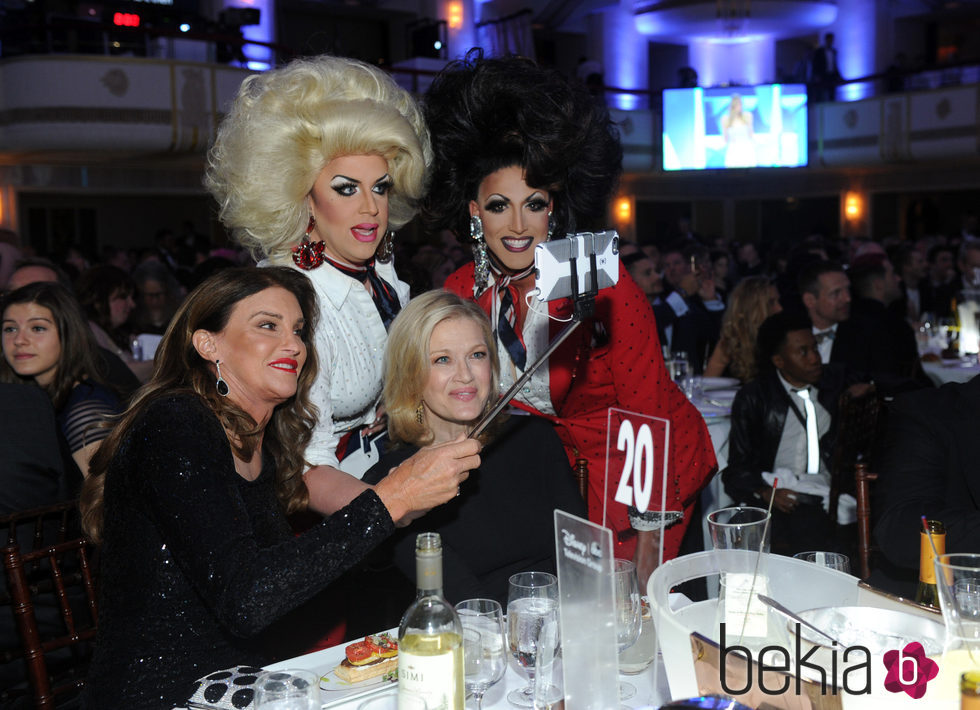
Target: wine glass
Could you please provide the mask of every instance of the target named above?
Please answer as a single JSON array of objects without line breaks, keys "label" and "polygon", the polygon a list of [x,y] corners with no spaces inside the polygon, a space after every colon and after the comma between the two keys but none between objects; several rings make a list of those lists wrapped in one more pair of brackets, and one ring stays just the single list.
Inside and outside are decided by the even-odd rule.
[{"label": "wine glass", "polygon": [[520,707],[535,707],[535,698],[543,699],[543,703],[560,700],[560,692],[552,685],[540,688],[536,687],[536,671],[539,665],[543,667],[550,663],[559,648],[558,585],[556,576],[541,572],[524,572],[510,576],[507,612],[508,622],[508,639],[511,652],[518,664],[528,674],[529,684],[525,688],[513,691],[507,695],[508,701]]},{"label": "wine glass", "polygon": [[[642,620],[642,611],[636,567],[632,561],[615,558],[613,571],[615,624],[618,652],[621,653],[634,644],[639,636]],[[631,683],[619,682],[620,700],[627,700],[635,696],[636,690]]]},{"label": "wine glass", "polygon": [[506,668],[505,651],[505,637],[503,625],[503,614],[501,606],[497,601],[489,599],[469,599],[458,603],[455,607],[464,630],[464,681],[467,692],[475,696],[477,710],[481,710],[484,693],[502,678]]}]

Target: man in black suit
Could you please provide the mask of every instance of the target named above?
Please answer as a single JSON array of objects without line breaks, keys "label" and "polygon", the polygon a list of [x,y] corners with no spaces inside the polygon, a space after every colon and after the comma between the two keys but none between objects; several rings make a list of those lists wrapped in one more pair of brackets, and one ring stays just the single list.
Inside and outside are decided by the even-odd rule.
[{"label": "man in black suit", "polygon": [[873,354],[875,359],[867,364],[873,376],[884,385],[886,390],[902,385],[904,381],[910,381],[909,388],[914,383],[921,387],[931,387],[932,383],[921,367],[915,334],[908,322],[888,308],[901,297],[900,280],[889,260],[883,254],[866,254],[854,260],[849,273],[854,295],[851,305],[851,320],[874,340]]},{"label": "man in black suit", "polygon": [[661,342],[674,353],[684,352],[695,374],[702,373],[708,356],[718,340],[725,306],[717,294],[710,264],[709,254],[706,248],[692,244],[678,244],[669,247],[663,251],[664,279],[668,288],[666,294],[654,301],[654,310]]},{"label": "man in black suit", "polygon": [[837,62],[837,51],[834,45],[835,35],[829,31],[824,38],[824,43],[815,49],[811,58],[811,94],[813,102],[833,101],[836,93],[836,85],[842,79]]},{"label": "man in black suit", "polygon": [[[799,312],[784,311],[768,317],[760,327],[757,341],[761,370],[758,377],[741,388],[733,403],[728,465],[721,475],[726,491],[735,501],[767,507],[774,494],[772,518],[772,551],[783,554],[816,549],[829,550],[834,544],[830,519],[824,509],[824,500],[829,494],[830,481],[829,462],[834,440],[833,420],[846,375],[843,367],[822,366],[809,319]],[[773,476],[783,476],[775,490],[772,485]]]},{"label": "man in black suit", "polygon": [[[946,552],[976,552],[980,541],[980,439],[980,376],[964,384],[948,384],[936,389],[908,393],[896,398],[889,411],[887,432],[874,493],[873,509],[876,514],[874,537],[887,562],[905,572],[910,585],[915,579],[919,564],[921,516],[941,521],[946,526]],[[893,578],[903,576],[890,569],[886,572]]]}]

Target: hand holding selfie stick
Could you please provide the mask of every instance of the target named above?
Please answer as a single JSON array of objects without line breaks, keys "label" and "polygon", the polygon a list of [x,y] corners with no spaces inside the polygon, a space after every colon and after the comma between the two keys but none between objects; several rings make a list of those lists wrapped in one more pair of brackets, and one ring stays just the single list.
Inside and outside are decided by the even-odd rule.
[{"label": "hand holding selfie stick", "polygon": [[587,291],[579,294],[578,283],[577,260],[574,256],[569,259],[571,270],[571,281],[573,297],[573,318],[542,354],[517,380],[508,390],[480,420],[469,434],[469,438],[478,438],[498,414],[505,408],[537,370],[577,327],[584,319],[589,317],[594,313],[595,298],[598,292],[598,280],[596,256],[593,250],[590,257],[591,284]]}]

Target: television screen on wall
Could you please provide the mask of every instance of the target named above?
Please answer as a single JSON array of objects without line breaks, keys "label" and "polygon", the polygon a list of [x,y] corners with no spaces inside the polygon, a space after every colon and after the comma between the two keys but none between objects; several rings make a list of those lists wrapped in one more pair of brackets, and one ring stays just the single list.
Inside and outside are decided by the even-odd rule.
[{"label": "television screen on wall", "polygon": [[802,84],[769,84],[744,87],[668,89],[663,91],[663,169],[668,171],[711,169],[806,166],[808,157],[806,87]]}]

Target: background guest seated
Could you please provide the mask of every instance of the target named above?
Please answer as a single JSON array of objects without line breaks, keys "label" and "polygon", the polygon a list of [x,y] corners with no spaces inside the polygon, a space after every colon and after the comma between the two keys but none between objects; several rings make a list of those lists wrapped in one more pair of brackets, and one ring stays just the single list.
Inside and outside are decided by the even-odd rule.
[{"label": "background guest seated", "polygon": [[838,397],[843,389],[845,373],[842,368],[821,365],[810,321],[801,314],[784,311],[767,318],[759,328],[758,344],[760,372],[757,378],[741,388],[733,403],[728,466],[722,473],[725,490],[737,502],[767,507],[774,492],[772,485],[774,475],[779,479],[772,511],[772,552],[790,555],[800,551],[833,549],[834,542],[830,519],[824,509],[829,496],[829,462],[834,439],[833,422]]},{"label": "background guest seated", "polygon": [[877,521],[874,527],[874,538],[885,559],[873,565],[871,583],[908,596],[913,591],[919,565],[919,533],[922,529],[921,516],[940,521],[946,526],[946,552],[976,552],[980,538],[980,445],[980,376],[964,384],[947,384],[938,389],[906,393],[895,398],[890,410],[873,506]]},{"label": "background guest seated", "polygon": [[[506,607],[509,577],[516,572],[535,570],[555,572],[554,510],[558,508],[584,517],[587,511],[565,457],[561,443],[550,424],[539,418],[518,414],[491,430],[479,470],[474,470],[456,498],[395,534],[392,541],[395,564],[410,581],[415,579],[415,539],[418,532],[433,531],[442,533],[445,595],[453,603],[469,598],[493,598]],[[489,321],[478,305],[446,291],[431,291],[411,301],[394,321],[386,348],[384,397],[392,440],[402,443],[365,474],[365,482],[375,483],[422,445],[445,443],[467,433],[498,398],[499,361]]]},{"label": "background guest seated", "polygon": [[[83,522],[90,537],[102,543],[101,598],[97,644],[81,705],[90,708],[173,708],[188,697],[192,681],[214,670],[241,664],[260,666],[301,651],[302,647],[275,647],[279,621],[327,586],[394,530],[394,521],[450,500],[467,476],[464,470],[479,467],[478,443],[460,463],[464,469],[400,466],[372,490],[365,490],[342,510],[301,535],[294,536],[284,515],[307,506],[303,454],[315,417],[308,395],[318,367],[312,340],[318,315],[315,290],[307,278],[292,268],[224,270],[201,285],[183,304],[158,349],[154,375],[99,450],[81,498]],[[317,615],[304,619],[309,628],[325,622]]]},{"label": "background guest seated", "polygon": [[769,316],[782,310],[777,289],[766,276],[750,276],[742,280],[733,291],[722,321],[720,340],[712,353],[704,372],[706,377],[731,376],[736,377],[744,383],[754,378],[758,370],[756,359],[756,342],[759,326]]},{"label": "background guest seated", "polygon": [[83,475],[88,475],[89,461],[109,430],[101,425],[110,416],[118,413],[120,408],[117,394],[102,382],[97,369],[97,346],[83,314],[73,296],[61,284],[40,282],[27,285],[8,295],[3,301],[2,318],[2,338],[3,362],[0,366],[0,379],[9,382],[34,382],[45,390],[53,403],[59,426],[76,464]]},{"label": "background guest seated", "polygon": [[120,358],[142,383],[148,380],[153,368],[152,360],[144,361],[136,360],[130,350],[130,333],[125,326],[130,314],[135,307],[133,297],[135,285],[130,276],[117,267],[103,265],[91,268],[82,273],[76,283],[76,293],[99,345]]},{"label": "background guest seated", "polygon": [[710,352],[718,342],[725,305],[717,295],[708,250],[696,244],[678,244],[668,248],[663,252],[664,276],[671,291],[654,306],[658,329],[662,342],[669,346],[671,353],[684,352],[695,373],[702,374]]}]

